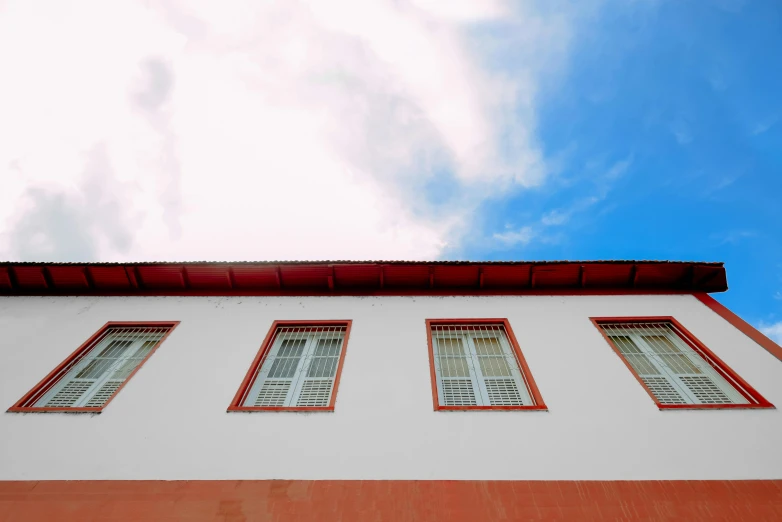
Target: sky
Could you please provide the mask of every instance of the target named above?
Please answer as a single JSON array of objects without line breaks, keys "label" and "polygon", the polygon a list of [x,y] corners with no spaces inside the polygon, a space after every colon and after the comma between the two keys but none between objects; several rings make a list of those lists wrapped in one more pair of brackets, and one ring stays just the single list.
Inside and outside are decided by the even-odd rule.
[{"label": "sky", "polygon": [[0,259],[15,261],[105,261],[394,259],[543,260],[635,259],[725,261],[731,290],[716,297],[777,341],[782,342],[782,6],[777,0],[611,0],[505,2],[498,0],[385,0],[310,2],[106,1],[102,2],[0,1]]}]

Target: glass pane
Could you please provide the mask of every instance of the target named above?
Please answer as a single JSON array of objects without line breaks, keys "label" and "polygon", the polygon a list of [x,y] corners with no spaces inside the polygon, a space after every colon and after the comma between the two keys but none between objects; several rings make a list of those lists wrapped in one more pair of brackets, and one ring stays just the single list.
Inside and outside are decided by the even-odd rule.
[{"label": "glass pane", "polygon": [[335,377],[339,358],[341,339],[320,339],[315,348],[314,353],[307,372],[307,377]]},{"label": "glass pane", "polygon": [[454,339],[437,339],[438,349],[438,360],[442,377],[469,377],[469,367],[464,352],[462,338],[456,338]]},{"label": "glass pane", "polygon": [[293,340],[283,340],[279,349],[276,357],[300,357],[303,351],[304,347],[306,343],[306,339],[295,339]]},{"label": "glass pane", "polygon": [[307,372],[307,377],[334,377],[336,373],[336,369],[338,364],[338,357],[313,357]]},{"label": "glass pane", "polygon": [[111,379],[118,380],[123,380],[128,377],[130,373],[134,370],[149,353],[158,341],[146,341],[133,356],[125,361],[115,372]]},{"label": "glass pane", "polygon": [[465,357],[440,357],[440,369],[442,377],[469,377],[469,368]]},{"label": "glass pane", "polygon": [[133,342],[129,340],[113,340],[95,357],[88,356],[91,360],[76,376],[75,378],[96,379],[102,376],[109,368],[113,364],[121,357],[124,352]]},{"label": "glass pane", "polygon": [[504,353],[499,339],[495,338],[474,337],[473,339],[475,344],[478,355],[501,355]]},{"label": "glass pane", "polygon": [[653,363],[649,360],[649,356],[642,352],[629,336],[612,336],[611,338],[627,361],[639,375],[659,375],[660,373]]},{"label": "glass pane", "polygon": [[463,356],[464,354],[462,342],[462,338],[437,338],[438,347],[438,351],[440,355],[450,355]]},{"label": "glass pane", "polygon": [[268,377],[271,378],[292,378],[295,373],[307,339],[298,339],[296,340],[283,340],[271,366]]},{"label": "glass pane", "polygon": [[632,340],[629,336],[612,336],[611,338],[622,353],[641,353],[641,351]]},{"label": "glass pane", "polygon": [[658,375],[661,373],[656,366],[651,362],[646,354],[624,354],[625,358],[633,368],[639,375]]},{"label": "glass pane", "polygon": [[479,359],[481,370],[484,376],[488,377],[511,376],[511,367],[508,363],[506,356],[481,356]]},{"label": "glass pane", "polygon": [[507,376],[511,376],[511,368],[508,363],[499,339],[495,338],[473,337],[473,341],[475,345],[482,374],[486,377]]},{"label": "glass pane", "polygon": [[674,372],[678,374],[699,374],[703,372],[691,361],[689,357],[685,354],[665,335],[647,335],[642,337],[652,348],[658,355],[661,360]]},{"label": "glass pane", "polygon": [[341,339],[323,339],[318,341],[316,348],[315,346],[314,355],[317,356],[326,356],[337,357],[339,356],[340,348],[342,341]]}]

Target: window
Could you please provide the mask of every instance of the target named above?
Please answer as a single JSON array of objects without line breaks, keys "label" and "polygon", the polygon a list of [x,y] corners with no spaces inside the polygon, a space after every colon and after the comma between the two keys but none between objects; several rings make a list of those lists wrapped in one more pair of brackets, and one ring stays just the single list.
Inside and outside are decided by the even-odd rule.
[{"label": "window", "polygon": [[229,411],[282,410],[312,410],[333,411],[335,403],[337,389],[351,324],[351,321],[325,322],[303,322],[277,321],[272,326],[263,345],[229,408]]},{"label": "window", "polygon": [[672,318],[644,318],[640,319],[593,319],[613,348],[644,386],[660,408],[773,407],[768,402]]},{"label": "window", "polygon": [[71,411],[100,412],[178,323],[109,323],[78,349],[8,411]]},{"label": "window", "polygon": [[468,320],[427,320],[434,403],[436,410],[496,409],[546,409],[509,325],[506,319]]}]

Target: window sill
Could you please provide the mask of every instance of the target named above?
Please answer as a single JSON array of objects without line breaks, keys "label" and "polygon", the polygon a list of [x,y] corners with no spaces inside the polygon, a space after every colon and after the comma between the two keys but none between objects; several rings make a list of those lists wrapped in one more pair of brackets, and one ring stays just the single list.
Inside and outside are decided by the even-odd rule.
[{"label": "window sill", "polygon": [[334,412],[334,407],[229,407],[227,410],[228,413],[235,412]]},{"label": "window sill", "polygon": [[24,407],[12,407],[7,410],[8,413],[94,413],[101,413],[105,407]]},{"label": "window sill", "polygon": [[688,404],[664,405],[657,404],[657,406],[660,411],[673,410],[730,410],[738,409],[742,410],[751,409],[776,409],[775,405],[768,403],[770,404]]},{"label": "window sill", "polygon": [[536,405],[532,406],[437,406],[434,411],[548,411],[548,408],[544,405]]}]

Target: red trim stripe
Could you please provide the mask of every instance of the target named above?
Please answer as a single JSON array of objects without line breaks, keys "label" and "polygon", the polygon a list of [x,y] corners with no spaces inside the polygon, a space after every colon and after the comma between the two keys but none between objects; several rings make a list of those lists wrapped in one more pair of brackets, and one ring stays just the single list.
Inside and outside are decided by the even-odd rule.
[{"label": "red trim stripe", "polygon": [[93,520],[122,521],[130,520],[159,521],[186,520],[190,522],[233,521],[319,522],[337,520],[344,522],[390,521],[469,522],[481,521],[568,520],[583,522],[614,520],[729,520],[734,522],[766,520],[779,520],[782,515],[782,480],[642,481],[552,481],[348,480],[225,480],[161,481],[137,480],[133,481],[56,481],[0,482],[0,520],[36,522],[63,522]]},{"label": "red trim stripe", "polygon": [[708,294],[704,293],[694,293],[693,295],[705,305],[770,353],[778,359],[782,360],[782,347],[766,336]]}]

